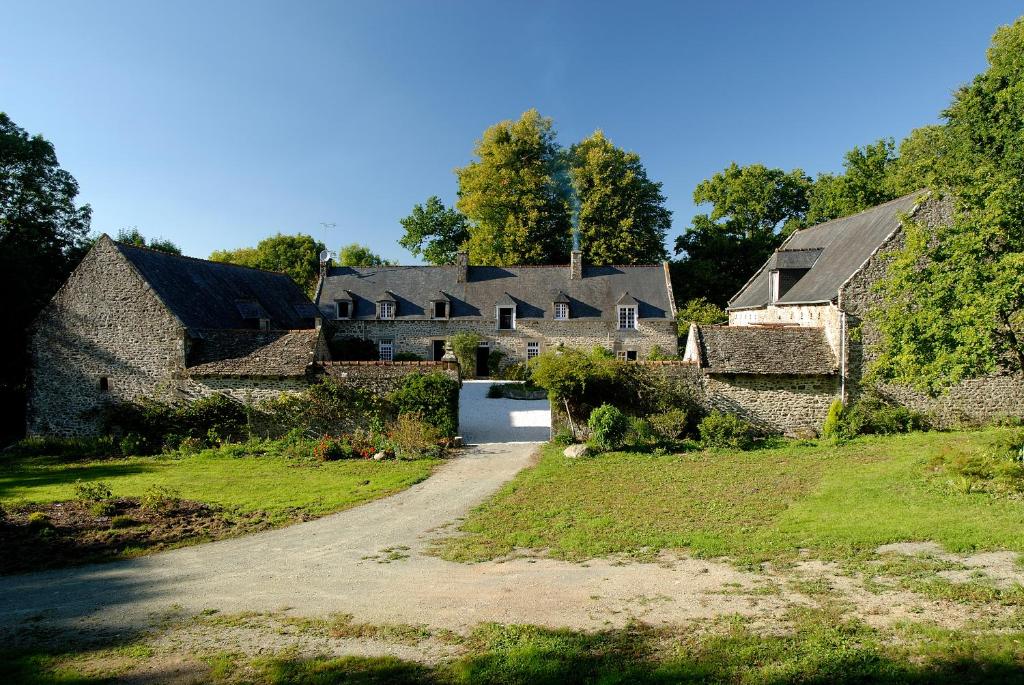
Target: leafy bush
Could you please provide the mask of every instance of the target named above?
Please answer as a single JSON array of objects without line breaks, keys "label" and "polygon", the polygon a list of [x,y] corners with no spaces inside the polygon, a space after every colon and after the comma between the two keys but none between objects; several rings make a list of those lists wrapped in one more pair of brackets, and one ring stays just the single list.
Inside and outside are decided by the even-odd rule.
[{"label": "leafy bush", "polygon": [[118,441],[118,446],[122,455],[129,456],[142,454],[146,453],[146,448],[147,442],[142,436],[136,433],[128,433]]},{"label": "leafy bush", "polygon": [[650,415],[648,419],[652,429],[657,436],[665,440],[678,440],[685,437],[690,427],[690,414],[684,409],[677,408]]},{"label": "leafy bush", "polygon": [[955,491],[965,494],[977,492],[984,492],[995,495],[1002,494],[1018,495],[1024,491],[1024,434],[1015,431],[1006,439],[998,439],[985,450],[980,452],[955,452],[940,456],[937,461],[952,478],[949,483]]},{"label": "leafy bush", "polygon": [[924,416],[905,407],[889,402],[875,394],[866,394],[856,401],[845,413],[844,422],[850,435],[881,434],[894,434],[927,429],[928,425]]},{"label": "leafy bush", "polygon": [[411,352],[399,352],[393,355],[393,361],[422,361],[425,359],[422,355]]},{"label": "leafy bush", "polygon": [[658,437],[654,430],[649,420],[638,417],[629,417],[629,422],[628,441],[632,444],[638,446],[649,445],[655,443]]},{"label": "leafy bush", "polygon": [[359,428],[352,432],[348,437],[349,443],[355,453],[364,458],[370,458],[385,446],[379,436],[371,431]]},{"label": "leafy bush", "polygon": [[73,488],[75,494],[75,498],[87,501],[98,502],[111,499],[113,495],[109,486],[105,483],[101,481],[93,481],[95,482],[77,480]]},{"label": "leafy bush", "polygon": [[352,446],[343,438],[336,438],[325,435],[313,446],[311,454],[316,461],[321,462],[333,461],[345,459],[355,456]]},{"label": "leafy bush", "polygon": [[173,512],[179,507],[181,499],[180,494],[177,490],[166,486],[157,485],[153,485],[144,492],[140,499],[140,505],[142,509],[163,514],[168,514]]},{"label": "leafy bush", "polygon": [[592,411],[587,425],[591,432],[591,439],[594,445],[601,449],[615,449],[623,444],[630,429],[629,419],[616,406],[605,404]]},{"label": "leafy bush", "polygon": [[488,356],[488,372],[491,377],[500,377],[502,361],[506,355],[505,353],[499,350],[491,349],[491,350]]},{"label": "leafy bush", "polygon": [[721,412],[714,410],[701,420],[698,426],[698,430],[702,444],[706,447],[719,447],[746,450],[753,446],[756,432],[752,425],[734,414]]},{"label": "leafy bush", "polygon": [[653,361],[661,361],[678,359],[678,355],[672,355],[665,353],[659,345],[655,345],[651,347],[646,359]]},{"label": "leafy bush", "polygon": [[109,500],[95,502],[90,508],[90,510],[93,515],[99,517],[108,517],[114,515],[117,511],[117,507],[116,503],[110,500]]},{"label": "leafy bush", "polygon": [[689,328],[691,323],[706,325],[728,322],[728,315],[726,311],[702,297],[688,301],[677,311],[677,324],[680,337],[688,336]]},{"label": "leafy bush", "polygon": [[552,440],[553,443],[558,445],[567,446],[575,443],[575,438],[571,431],[567,430],[562,430],[555,434]]},{"label": "leafy bush", "polygon": [[428,374],[411,374],[405,377],[398,389],[391,393],[389,399],[400,419],[403,414],[412,414],[420,416],[425,422],[435,427],[442,437],[454,437],[458,430],[459,394],[459,382],[440,371]]},{"label": "leafy bush", "polygon": [[204,439],[211,445],[245,439],[248,435],[248,416],[245,406],[240,402],[218,393],[177,407],[173,420],[186,437]]},{"label": "leafy bush", "polygon": [[35,531],[40,531],[52,529],[53,525],[49,516],[42,512],[33,512],[28,516],[27,521],[29,529]]},{"label": "leafy bush", "polygon": [[119,443],[123,454],[151,454],[159,451],[170,442],[188,437],[195,438],[211,445],[242,439],[248,436],[248,412],[242,404],[222,394],[215,394],[190,403],[170,404],[147,398],[143,398],[133,402],[114,404],[105,409],[103,420],[107,434],[123,436]]},{"label": "leafy bush", "polygon": [[403,459],[412,459],[439,456],[441,452],[439,445],[440,436],[438,431],[431,425],[423,420],[420,415],[412,413],[405,413],[400,415],[386,437],[394,450],[396,457]]},{"label": "leafy bush", "polygon": [[51,456],[63,459],[85,459],[104,458],[118,455],[119,451],[114,439],[108,436],[100,437],[72,438],[42,437],[31,437],[23,439],[9,448],[10,452],[19,456]]},{"label": "leafy bush", "polygon": [[514,362],[503,367],[498,375],[499,379],[506,380],[531,382],[531,375],[529,365],[523,362]]},{"label": "leafy bush", "polygon": [[822,427],[822,437],[833,442],[842,440],[849,437],[847,430],[845,406],[841,399],[836,399],[831,404],[827,415]]},{"label": "leafy bush", "polygon": [[469,377],[477,375],[476,364],[476,359],[477,349],[482,339],[480,335],[476,333],[468,331],[461,331],[451,335],[450,342],[453,351],[460,365],[463,377]]},{"label": "leafy bush", "polygon": [[273,399],[260,403],[257,408],[257,420],[263,433],[271,437],[280,437],[296,430],[309,437],[344,434],[358,428],[380,428],[390,410],[382,399],[363,389],[351,385],[340,383],[330,378],[324,378],[320,382],[310,385],[302,394],[283,394]]}]

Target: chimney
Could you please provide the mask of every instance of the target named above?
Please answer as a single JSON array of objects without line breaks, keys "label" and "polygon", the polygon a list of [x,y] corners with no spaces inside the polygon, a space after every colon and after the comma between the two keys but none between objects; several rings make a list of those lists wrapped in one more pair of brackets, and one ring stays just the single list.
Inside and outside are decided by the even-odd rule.
[{"label": "chimney", "polygon": [[580,248],[579,232],[578,227],[574,230],[573,237],[573,246],[570,255],[570,280],[582,280],[582,271],[583,265],[582,252]]},{"label": "chimney", "polygon": [[455,262],[457,278],[457,283],[466,283],[468,279],[468,253],[463,251],[457,253]]}]

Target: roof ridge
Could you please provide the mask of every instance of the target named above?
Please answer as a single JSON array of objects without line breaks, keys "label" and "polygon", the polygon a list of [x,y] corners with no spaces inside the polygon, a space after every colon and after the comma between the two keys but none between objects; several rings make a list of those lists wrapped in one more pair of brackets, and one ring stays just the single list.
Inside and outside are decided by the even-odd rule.
[{"label": "roof ridge", "polygon": [[148,252],[172,258],[177,258],[210,264],[222,265],[276,275],[290,277],[286,273],[262,268],[238,264],[231,262],[222,262],[214,260],[195,257],[188,255],[171,253],[145,246],[141,246],[111,239],[114,244],[119,247],[126,248]]},{"label": "roof ridge", "polygon": [[918,194],[928,192],[927,187],[904,195],[882,203],[877,204],[854,213],[840,217],[838,217],[810,226],[795,230],[791,235],[821,227],[827,226],[836,222],[843,221],[871,212],[875,211],[886,206],[909,198]]}]

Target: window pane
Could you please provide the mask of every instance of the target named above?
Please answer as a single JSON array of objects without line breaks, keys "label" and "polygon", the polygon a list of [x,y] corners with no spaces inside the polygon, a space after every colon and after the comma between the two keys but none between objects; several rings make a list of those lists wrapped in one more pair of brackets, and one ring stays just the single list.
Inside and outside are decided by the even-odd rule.
[{"label": "window pane", "polygon": [[383,361],[393,361],[394,355],[394,348],[393,341],[389,340],[381,340],[379,343],[379,358]]},{"label": "window pane", "polygon": [[531,359],[539,355],[539,342],[528,342],[526,350],[527,354],[527,359]]}]

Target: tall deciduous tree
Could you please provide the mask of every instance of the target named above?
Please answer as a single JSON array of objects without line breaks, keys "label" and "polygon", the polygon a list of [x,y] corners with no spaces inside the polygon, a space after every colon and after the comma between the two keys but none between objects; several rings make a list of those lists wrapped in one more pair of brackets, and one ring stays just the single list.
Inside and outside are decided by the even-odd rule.
[{"label": "tall deciduous tree", "polygon": [[[78,184],[71,174],[60,167],[53,145],[40,135],[31,136],[0,111],[0,290],[3,294],[3,317],[6,335],[0,336],[0,388],[6,398],[11,389],[23,385],[26,366],[26,330],[32,320],[53,295],[80,258],[89,231],[91,214],[90,206],[76,204]],[[4,415],[17,416],[20,412],[20,401],[17,407],[3,407]]]},{"label": "tall deciduous tree", "polygon": [[935,392],[966,378],[1008,368],[1024,373],[1024,136],[1024,18],[997,31],[988,54],[989,68],[956,93],[950,107],[944,112],[945,126],[920,134],[915,142],[926,151],[916,160],[922,169],[935,174],[935,186],[952,190],[957,204],[953,221],[933,231],[918,223],[908,221],[906,247],[894,259],[887,279],[881,284],[886,304],[874,315],[882,333],[881,355],[873,371],[881,377]]},{"label": "tall deciduous tree", "polygon": [[807,208],[811,179],[799,169],[787,172],[757,164],[742,167],[734,163],[722,171],[700,183],[694,192],[694,203],[711,205],[711,211],[694,216],[691,226],[676,241],[675,248],[681,259],[673,265],[673,281],[676,298],[682,302],[701,297],[722,307],[781,242],[784,236],[802,224]]},{"label": "tall deciduous tree", "polygon": [[515,121],[503,121],[487,129],[475,147],[476,160],[456,170],[459,187],[458,209],[472,222],[468,244],[470,258],[474,263],[496,265],[558,263],[567,260],[570,242],[570,216],[565,186],[560,181],[560,153],[551,119],[543,117],[532,108]]},{"label": "tall deciduous tree", "polygon": [[661,191],[661,184],[650,180],[639,156],[616,147],[600,130],[590,137],[572,146],[567,155],[567,163],[578,199],[581,245],[586,262],[599,265],[655,263],[666,259],[665,236],[671,225],[671,212],[664,206],[665,198]]},{"label": "tall deciduous tree", "polygon": [[215,251],[209,256],[212,261],[231,263],[285,273],[308,292],[312,292],[315,288],[319,275],[319,255],[325,248],[324,244],[305,234],[286,235],[280,233],[259,242],[255,248],[242,248],[234,250]]},{"label": "tall deciduous tree", "polygon": [[338,264],[344,266],[366,267],[383,266],[391,265],[392,263],[373,252],[369,247],[356,243],[351,243],[340,248],[338,254]]},{"label": "tall deciduous tree", "polygon": [[847,152],[844,158],[844,173],[840,175],[822,174],[818,176],[809,195],[809,204],[805,222],[810,225],[849,215],[880,204],[916,189],[911,187],[900,193],[893,181],[897,160],[894,141],[890,138],[879,140],[862,148],[858,146]]},{"label": "tall deciduous tree", "polygon": [[177,255],[181,255],[181,250],[176,244],[165,238],[146,239],[144,235],[139,231],[137,227],[119,229],[116,239],[119,242],[147,248]]},{"label": "tall deciduous tree", "polygon": [[422,256],[427,263],[438,265],[453,263],[456,254],[470,238],[469,224],[465,216],[453,208],[447,208],[437,196],[430,196],[424,205],[416,204],[410,215],[404,218],[400,222],[405,230],[403,237],[399,240],[399,244],[417,257]]}]

